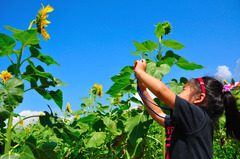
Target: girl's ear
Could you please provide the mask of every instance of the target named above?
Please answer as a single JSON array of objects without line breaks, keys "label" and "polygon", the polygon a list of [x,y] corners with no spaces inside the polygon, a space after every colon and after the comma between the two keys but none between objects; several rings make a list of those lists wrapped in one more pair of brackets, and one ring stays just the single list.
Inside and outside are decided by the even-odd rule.
[{"label": "girl's ear", "polygon": [[203,93],[199,93],[201,94],[196,95],[196,97],[193,103],[195,104],[199,104],[203,102],[205,99],[206,95]]}]

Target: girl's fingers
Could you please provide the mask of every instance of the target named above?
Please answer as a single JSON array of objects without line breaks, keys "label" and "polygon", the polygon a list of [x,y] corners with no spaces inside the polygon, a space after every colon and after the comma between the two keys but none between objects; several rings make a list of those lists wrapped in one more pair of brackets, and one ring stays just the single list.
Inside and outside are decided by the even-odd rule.
[{"label": "girl's fingers", "polygon": [[146,60],[144,59],[140,59],[142,60],[138,60],[135,62],[133,67],[135,68],[139,62],[144,63],[142,64],[146,64]]},{"label": "girl's fingers", "polygon": [[146,60],[145,59],[141,59],[140,61],[145,64],[146,62]]},{"label": "girl's fingers", "polygon": [[142,60],[138,60],[135,62],[133,67],[136,68],[132,71],[136,73],[136,70],[144,70],[145,72],[147,64],[145,59],[140,59]]}]

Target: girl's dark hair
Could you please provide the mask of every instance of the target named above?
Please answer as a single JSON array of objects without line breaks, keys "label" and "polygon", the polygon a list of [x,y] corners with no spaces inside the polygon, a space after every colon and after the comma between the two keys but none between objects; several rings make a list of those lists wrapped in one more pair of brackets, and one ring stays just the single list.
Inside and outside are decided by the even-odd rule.
[{"label": "girl's dark hair", "polygon": [[[236,100],[230,91],[224,92],[223,89],[223,83],[218,80],[212,77],[202,77],[202,78],[204,82],[204,86],[206,94],[206,104],[202,103],[198,105],[201,108],[206,111],[206,112],[215,124],[215,122],[217,122],[222,115],[225,109],[226,122],[225,126],[227,135],[229,135],[236,138],[240,141],[240,114],[237,107]],[[202,93],[202,89],[198,80],[196,79],[192,79],[190,80],[189,81],[190,87],[194,89],[193,94],[194,95],[201,93]]]}]

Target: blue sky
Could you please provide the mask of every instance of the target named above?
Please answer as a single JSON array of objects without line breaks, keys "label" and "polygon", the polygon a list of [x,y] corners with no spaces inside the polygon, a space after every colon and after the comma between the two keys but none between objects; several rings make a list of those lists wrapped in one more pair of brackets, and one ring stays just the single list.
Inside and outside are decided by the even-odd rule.
[{"label": "blue sky", "polygon": [[[175,52],[190,61],[207,67],[201,70],[189,71],[181,70],[173,66],[171,71],[163,80],[167,82],[174,78],[178,79],[183,76],[188,78],[204,76],[204,75],[213,76],[219,71],[219,75],[229,78],[234,77],[238,82],[240,79],[239,71],[240,65],[240,4],[240,0],[222,1],[224,0],[182,1],[177,0],[163,1],[158,0],[152,1],[130,0],[112,1],[95,1],[71,0],[67,1],[53,0],[52,1],[28,0],[20,1],[0,1],[0,13],[1,17],[0,26],[0,32],[11,36],[12,33],[2,26],[10,26],[18,29],[25,30],[29,27],[29,22],[34,19],[38,11],[41,7],[41,3],[45,6],[49,4],[54,8],[47,19],[52,22],[46,29],[49,34],[51,39],[46,42],[39,35],[42,54],[47,54],[53,57],[61,66],[61,67],[55,65],[47,66],[43,64],[45,71],[51,73],[69,85],[61,87],[63,94],[63,107],[65,108],[68,101],[74,111],[78,110],[82,101],[78,98],[88,97],[89,90],[96,83],[102,84],[104,93],[108,90],[113,83],[110,78],[119,73],[122,68],[127,65],[133,65],[133,62],[139,58],[129,53],[135,50],[133,40],[140,42],[147,40],[157,40],[154,34],[155,26],[158,22],[169,21],[172,25],[172,33],[165,38],[176,40],[187,47]],[[39,111],[48,110],[47,105],[48,103],[54,110],[59,112],[58,108],[54,102],[45,100],[34,91],[25,93],[24,101],[14,112],[19,113],[24,110]],[[6,70],[10,63],[6,57],[0,58],[0,70]],[[109,95],[105,95],[98,101],[108,104],[104,99]],[[27,57],[28,51],[26,50],[24,57]]]}]

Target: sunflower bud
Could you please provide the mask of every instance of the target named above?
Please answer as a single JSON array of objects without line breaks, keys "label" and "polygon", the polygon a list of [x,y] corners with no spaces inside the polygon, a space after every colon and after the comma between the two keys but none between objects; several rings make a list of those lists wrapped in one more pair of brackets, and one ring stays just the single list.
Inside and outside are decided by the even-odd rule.
[{"label": "sunflower bud", "polygon": [[170,23],[166,21],[167,22],[163,22],[162,25],[165,31],[165,35],[167,35],[171,33],[171,28],[172,28]]}]

